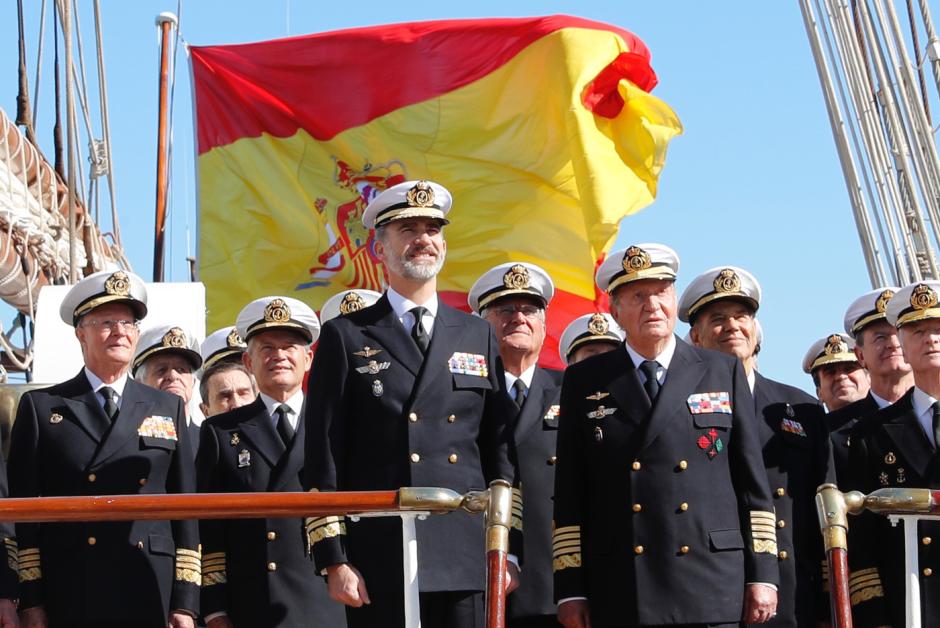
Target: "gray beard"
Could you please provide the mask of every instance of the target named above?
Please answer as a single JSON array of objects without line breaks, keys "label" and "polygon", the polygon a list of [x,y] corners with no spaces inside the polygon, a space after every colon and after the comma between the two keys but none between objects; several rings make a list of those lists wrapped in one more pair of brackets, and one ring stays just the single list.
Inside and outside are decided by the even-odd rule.
[{"label": "gray beard", "polygon": [[442,252],[437,258],[434,264],[428,264],[416,263],[403,258],[389,258],[386,263],[391,271],[408,279],[413,280],[428,280],[435,277],[439,273],[443,266],[445,260],[445,256]]}]

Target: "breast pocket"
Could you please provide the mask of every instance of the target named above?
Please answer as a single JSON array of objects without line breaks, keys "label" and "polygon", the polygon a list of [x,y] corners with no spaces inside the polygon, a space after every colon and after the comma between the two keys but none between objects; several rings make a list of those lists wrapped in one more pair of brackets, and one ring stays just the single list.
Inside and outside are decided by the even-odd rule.
[{"label": "breast pocket", "polygon": [[172,439],[154,437],[152,436],[140,436],[141,449],[152,449],[154,448],[169,451],[174,451],[177,445],[177,441]]},{"label": "breast pocket", "polygon": [[455,389],[460,390],[470,389],[491,390],[493,389],[492,384],[488,378],[474,375],[458,374],[454,373],[453,376],[453,385]]},{"label": "breast pocket", "polygon": [[699,413],[693,415],[693,422],[696,428],[702,429],[709,428],[715,428],[730,429],[732,426],[732,414],[713,412],[711,413]]}]

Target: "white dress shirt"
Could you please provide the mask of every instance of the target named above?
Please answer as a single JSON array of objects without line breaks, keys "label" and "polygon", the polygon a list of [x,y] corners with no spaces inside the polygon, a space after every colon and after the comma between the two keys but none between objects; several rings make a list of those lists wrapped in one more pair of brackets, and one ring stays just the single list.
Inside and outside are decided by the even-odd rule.
[{"label": "white dress shirt", "polygon": [[292,428],[296,431],[304,398],[302,389],[298,391],[284,402],[277,401],[263,392],[259,395],[276,429],[277,425],[277,420],[275,412],[279,406],[284,405],[288,407],[287,417]]},{"label": "white dress shirt", "polygon": [[[661,386],[664,384],[668,369],[675,352],[676,346],[675,335],[670,335],[668,342],[660,354],[656,356],[653,360],[659,363],[657,370],[657,379]],[[629,356],[637,370],[638,375],[642,384],[646,384],[646,376],[639,368],[640,364],[648,359],[641,355],[633,349],[627,340],[624,344]]]},{"label": "white dress shirt", "polygon": [[434,293],[433,297],[426,302],[421,304],[415,303],[396,292],[392,287],[387,288],[387,296],[391,306],[395,314],[406,330],[410,334],[415,323],[414,316],[409,310],[419,306],[425,307],[427,311],[423,317],[423,323],[429,338],[433,335],[433,331],[434,321],[438,311],[439,303],[437,293]]},{"label": "white dress shirt", "polygon": [[882,409],[888,406],[892,403],[876,394],[875,392],[870,390],[870,393],[873,399],[877,403],[878,409]]},{"label": "white dress shirt", "polygon": [[514,396],[513,387],[516,380],[520,380],[525,384],[527,392],[526,397],[531,386],[536,366],[534,363],[517,377],[505,370],[504,374],[506,385],[506,389],[511,397]]},{"label": "white dress shirt", "polygon": [[912,403],[915,414],[925,434],[928,441],[936,448],[936,444],[933,431],[933,415],[932,406],[937,400],[915,386],[913,392]]},{"label": "white dress shirt", "polygon": [[106,384],[86,366],[84,369],[84,373],[90,384],[92,389],[96,393],[96,397],[103,410],[105,401],[99,391],[105,386],[111,387],[115,394],[115,401],[118,408],[120,410],[123,398],[123,393],[127,380],[128,376],[126,372],[113,383]]}]

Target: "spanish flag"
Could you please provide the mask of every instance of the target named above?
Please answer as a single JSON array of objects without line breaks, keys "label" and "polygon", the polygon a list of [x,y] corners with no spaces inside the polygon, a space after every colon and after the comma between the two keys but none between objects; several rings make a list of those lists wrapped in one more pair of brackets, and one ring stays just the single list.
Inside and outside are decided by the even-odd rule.
[{"label": "spanish flag", "polygon": [[301,298],[317,310],[326,299],[348,286],[383,290],[384,270],[372,251],[372,235],[360,220],[367,202],[386,187],[408,179],[432,179],[450,189],[455,201],[445,233],[449,253],[437,285],[445,301],[466,309],[466,292],[481,274],[496,264],[516,260],[534,262],[550,272],[558,291],[549,309],[549,332],[542,363],[557,363],[557,339],[567,322],[595,307],[594,269],[616,237],[619,220],[652,202],[669,140],[682,130],[671,108],[649,93],[656,83],[648,49],[635,35],[616,27],[567,15],[533,18],[432,21],[361,28],[251,44],[190,47],[196,110],[200,219],[200,274],[207,287],[210,328],[229,325],[246,302],[269,293]]}]

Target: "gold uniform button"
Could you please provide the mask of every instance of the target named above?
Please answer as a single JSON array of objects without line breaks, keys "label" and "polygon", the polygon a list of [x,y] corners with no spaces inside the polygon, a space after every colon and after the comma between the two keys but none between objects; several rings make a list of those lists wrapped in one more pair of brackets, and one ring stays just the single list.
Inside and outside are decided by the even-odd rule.
[{"label": "gold uniform button", "polygon": [[547,464],[551,466],[555,465],[557,460],[556,456],[552,456],[547,459]]},{"label": "gold uniform button", "polygon": [[412,453],[410,456],[410,460],[414,463],[416,463],[420,461],[420,455],[417,453]]},{"label": "gold uniform button", "polygon": [[448,461],[452,464],[456,463],[458,459],[458,458],[457,454],[452,454],[448,457]]},{"label": "gold uniform button", "polygon": [[645,548],[641,545],[636,545],[634,549],[635,554],[639,555],[643,554]]},{"label": "gold uniform button", "polygon": [[142,486],[144,486],[146,485],[148,481],[147,478],[140,478],[139,480],[139,484]]},{"label": "gold uniform button", "polygon": [[775,490],[776,496],[781,497],[785,496],[786,493],[785,488],[780,487]]},{"label": "gold uniform button", "polygon": [[928,577],[932,575],[932,569],[928,567],[929,568],[924,568],[922,574],[926,577]]},{"label": "gold uniform button", "polygon": [[642,505],[640,504],[633,504],[632,508],[633,512],[638,513],[642,511]]},{"label": "gold uniform button", "polygon": [[271,572],[273,572],[277,570],[277,564],[274,562],[269,562],[267,565],[267,570]]},{"label": "gold uniform button", "polygon": [[451,423],[455,422],[456,418],[456,416],[452,414],[453,415],[449,415],[447,419],[448,422]]},{"label": "gold uniform button", "polygon": [[410,422],[416,422],[418,419],[417,413],[411,412],[408,417]]},{"label": "gold uniform button", "polygon": [[680,460],[678,464],[678,468],[681,470],[686,470],[688,467],[688,462],[685,460]]},{"label": "gold uniform button", "polygon": [[687,511],[689,507],[690,506],[686,503],[684,502],[679,505],[679,510],[683,512]]},{"label": "gold uniform button", "polygon": [[266,537],[268,541],[272,541],[276,540],[277,536],[276,532],[272,531],[268,531],[270,532],[267,532]]},{"label": "gold uniform button", "polygon": [[639,471],[641,468],[641,463],[638,461],[634,461],[631,466],[632,470],[635,471]]},{"label": "gold uniform button", "polygon": [[928,536],[926,536],[922,538],[922,544],[925,545],[930,545],[932,542],[932,538]]},{"label": "gold uniform button", "polygon": [[144,547],[143,541],[139,540],[136,545],[138,549],[141,549],[141,551]]},{"label": "gold uniform button", "polygon": [[784,528],[786,527],[786,523],[785,520],[780,519],[782,520],[778,520],[777,525],[778,528]]},{"label": "gold uniform button", "polygon": [[689,553],[690,549],[690,547],[686,545],[682,545],[679,550],[681,554],[685,554]]},{"label": "gold uniform button", "polygon": [[88,537],[87,541],[88,545],[95,545],[96,543],[97,542],[95,537],[91,536],[92,537]]},{"label": "gold uniform button", "polygon": [[90,474],[89,474],[87,478],[89,482],[95,482],[97,478],[96,479],[96,474],[92,473]]},{"label": "gold uniform button", "polygon": [[782,550],[778,552],[778,558],[781,560],[785,560],[788,558],[788,554],[786,550]]}]

